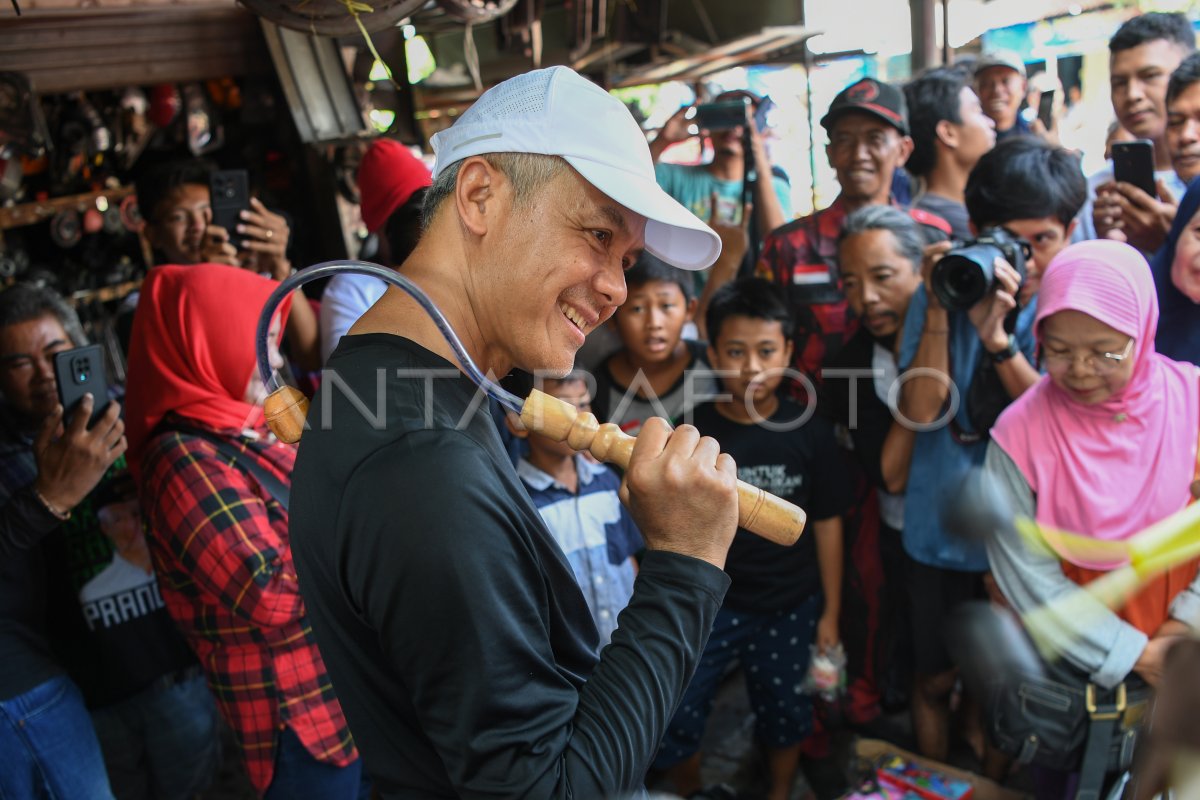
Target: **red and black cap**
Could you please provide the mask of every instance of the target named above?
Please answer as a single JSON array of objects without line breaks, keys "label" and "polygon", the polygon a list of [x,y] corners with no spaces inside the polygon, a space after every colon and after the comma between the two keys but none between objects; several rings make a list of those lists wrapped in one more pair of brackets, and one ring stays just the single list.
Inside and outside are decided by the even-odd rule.
[{"label": "red and black cap", "polygon": [[866,76],[841,91],[832,102],[828,112],[821,120],[821,125],[829,132],[840,117],[849,112],[867,113],[877,117],[898,129],[902,135],[909,135],[907,107],[903,93],[900,89]]}]

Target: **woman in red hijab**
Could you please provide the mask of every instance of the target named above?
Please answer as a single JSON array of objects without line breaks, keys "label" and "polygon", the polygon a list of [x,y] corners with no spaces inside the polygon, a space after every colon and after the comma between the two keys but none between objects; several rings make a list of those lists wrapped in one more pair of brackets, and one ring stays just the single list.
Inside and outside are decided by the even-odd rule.
[{"label": "woman in red hijab", "polygon": [[[130,463],[136,475],[149,529],[148,536],[166,605],[206,670],[209,683],[241,747],[253,787],[265,798],[352,798],[358,795],[362,767],[305,614],[289,547],[287,505],[295,448],[276,440],[265,427],[260,404],[265,392],[255,366],[254,335],[258,316],[276,282],[231,266],[203,264],[157,267],[148,272],[134,320],[129,361],[126,407]],[[275,348],[288,307],[286,303],[272,326],[272,364],[283,364]]]}]

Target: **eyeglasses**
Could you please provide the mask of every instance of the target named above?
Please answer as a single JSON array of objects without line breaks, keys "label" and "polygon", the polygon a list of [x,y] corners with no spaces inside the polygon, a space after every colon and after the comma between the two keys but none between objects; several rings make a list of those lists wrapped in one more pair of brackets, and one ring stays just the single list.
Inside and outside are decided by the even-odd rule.
[{"label": "eyeglasses", "polygon": [[[1123,361],[1130,356],[1135,339],[1130,338],[1121,353],[1089,353],[1083,357],[1085,366],[1093,373],[1099,375],[1104,375],[1112,373],[1120,367]],[[1070,368],[1077,358],[1073,352],[1048,352],[1043,349],[1042,358],[1048,372],[1063,372]]]}]

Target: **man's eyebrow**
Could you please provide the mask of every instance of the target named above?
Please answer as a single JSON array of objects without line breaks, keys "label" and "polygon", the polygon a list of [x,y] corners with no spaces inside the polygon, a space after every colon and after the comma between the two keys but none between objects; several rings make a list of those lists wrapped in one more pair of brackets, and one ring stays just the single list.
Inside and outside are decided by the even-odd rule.
[{"label": "man's eyebrow", "polygon": [[64,339],[55,339],[43,347],[41,351],[45,352],[55,347],[65,344],[70,344]]},{"label": "man's eyebrow", "polygon": [[615,205],[605,204],[598,206],[599,213],[607,220],[621,233],[627,235],[629,234],[629,229],[624,217]]}]

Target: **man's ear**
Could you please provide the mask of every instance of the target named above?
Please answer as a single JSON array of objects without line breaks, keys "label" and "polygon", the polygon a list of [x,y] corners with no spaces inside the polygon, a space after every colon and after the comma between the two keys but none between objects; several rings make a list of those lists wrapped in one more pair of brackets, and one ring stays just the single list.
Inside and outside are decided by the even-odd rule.
[{"label": "man's ear", "polygon": [[787,338],[785,342],[785,362],[790,366],[793,360],[794,344],[793,340],[791,338]]},{"label": "man's ear", "polygon": [[911,155],[913,150],[914,144],[911,136],[902,136],[899,143],[898,160],[898,166],[903,166]]},{"label": "man's ear", "polygon": [[958,148],[959,138],[959,134],[958,127],[948,120],[943,119],[936,124],[934,133],[937,140],[948,148],[953,149]]},{"label": "man's ear", "polygon": [[486,234],[497,218],[498,189],[504,181],[502,174],[482,157],[474,156],[466,159],[460,168],[455,187],[454,194],[455,205],[461,222],[472,235],[481,236]]}]

